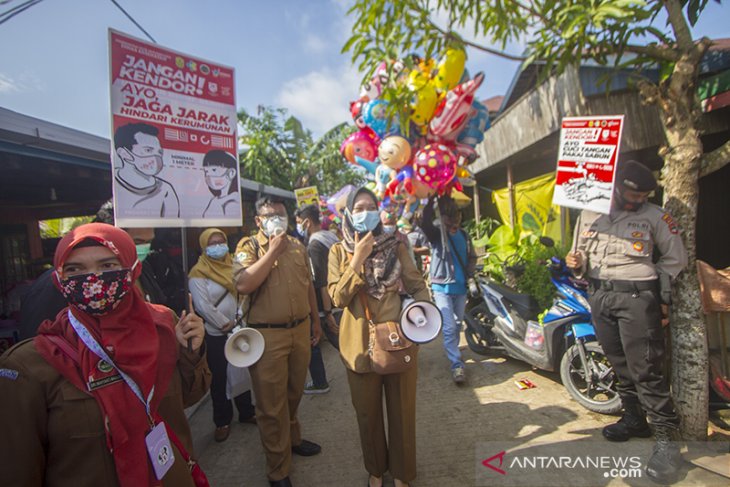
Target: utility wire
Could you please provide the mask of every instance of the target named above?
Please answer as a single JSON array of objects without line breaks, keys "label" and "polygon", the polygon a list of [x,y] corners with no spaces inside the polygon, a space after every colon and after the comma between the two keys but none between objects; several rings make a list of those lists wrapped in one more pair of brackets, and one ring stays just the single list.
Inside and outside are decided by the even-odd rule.
[{"label": "utility wire", "polygon": [[147,36],[153,43],[157,44],[157,41],[137,22],[119,3],[115,0],[110,0],[127,18]]},{"label": "utility wire", "polygon": [[28,9],[33,6],[41,2],[43,0],[30,0],[18,5],[0,14],[0,25],[1,25],[17,15]]}]

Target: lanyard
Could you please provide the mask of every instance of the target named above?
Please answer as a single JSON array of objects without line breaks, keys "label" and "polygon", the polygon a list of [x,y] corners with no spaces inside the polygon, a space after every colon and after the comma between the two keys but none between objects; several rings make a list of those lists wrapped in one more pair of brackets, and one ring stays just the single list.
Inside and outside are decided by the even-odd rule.
[{"label": "lanyard", "polygon": [[68,317],[72,326],[77,334],[89,349],[103,360],[116,369],[135,395],[144,405],[148,416],[152,422],[151,407],[151,402],[154,392],[154,385],[145,401],[141,390],[134,380],[120,369],[116,365],[87,329],[72,313],[70,309],[68,311]]}]

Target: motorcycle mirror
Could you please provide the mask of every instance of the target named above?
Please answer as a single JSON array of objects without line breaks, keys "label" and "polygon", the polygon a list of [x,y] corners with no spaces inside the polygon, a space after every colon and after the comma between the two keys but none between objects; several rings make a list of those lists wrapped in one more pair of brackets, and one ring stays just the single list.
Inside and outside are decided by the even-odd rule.
[{"label": "motorcycle mirror", "polygon": [[544,246],[550,248],[555,246],[555,244],[554,240],[549,237],[543,236],[539,238],[539,242]]}]

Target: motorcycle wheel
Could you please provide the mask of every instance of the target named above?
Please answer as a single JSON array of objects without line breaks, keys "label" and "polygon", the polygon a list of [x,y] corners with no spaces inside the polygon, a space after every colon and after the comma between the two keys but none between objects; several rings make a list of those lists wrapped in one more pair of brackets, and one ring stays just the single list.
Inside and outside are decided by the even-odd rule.
[{"label": "motorcycle wheel", "polygon": [[465,314],[464,319],[466,324],[465,337],[469,348],[474,352],[481,355],[489,355],[493,348],[499,346],[499,341],[492,331],[493,324],[491,316],[485,304],[479,304],[468,309]]},{"label": "motorcycle wheel", "polygon": [[587,359],[593,381],[590,387],[585,379],[586,375],[580,356],[577,343],[568,349],[561,359],[560,370],[561,379],[563,384],[573,398],[584,407],[589,410],[603,414],[615,414],[621,410],[621,401],[615,387],[616,383],[616,376],[601,347],[597,342],[588,342],[584,344]]}]

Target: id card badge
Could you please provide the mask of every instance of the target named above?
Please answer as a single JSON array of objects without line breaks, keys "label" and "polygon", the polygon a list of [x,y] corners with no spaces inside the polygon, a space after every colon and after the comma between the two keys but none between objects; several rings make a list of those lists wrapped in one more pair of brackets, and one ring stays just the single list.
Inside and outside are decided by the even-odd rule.
[{"label": "id card badge", "polygon": [[175,460],[174,453],[164,423],[160,421],[147,435],[145,439],[146,444],[150,460],[157,479],[160,481],[172,466]]}]

